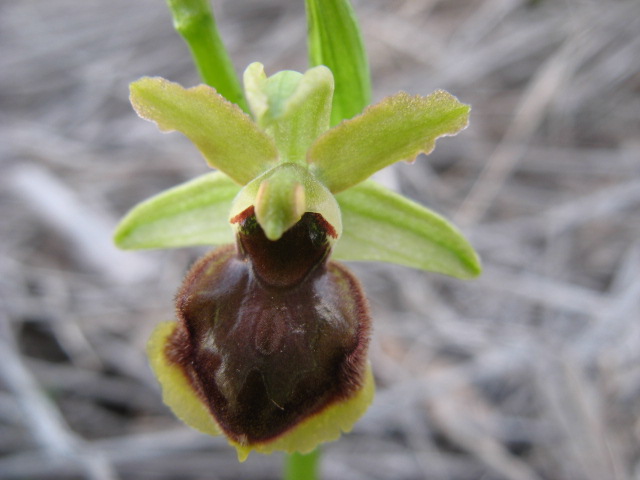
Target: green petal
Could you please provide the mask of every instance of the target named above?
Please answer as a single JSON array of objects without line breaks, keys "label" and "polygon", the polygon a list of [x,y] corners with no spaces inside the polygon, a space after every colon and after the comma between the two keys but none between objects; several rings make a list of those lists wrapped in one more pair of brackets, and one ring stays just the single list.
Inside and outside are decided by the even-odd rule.
[{"label": "green petal", "polygon": [[334,196],[305,168],[298,165],[289,163],[280,165],[267,172],[244,187],[233,202],[230,215],[231,222],[235,223],[236,218],[251,206],[255,207],[256,218],[268,239],[274,241],[280,238],[284,232],[297,223],[305,212],[311,212],[320,213],[323,217],[333,228],[337,236],[341,235],[342,225],[340,210]]},{"label": "green petal", "polygon": [[387,98],[375,105],[366,109],[363,114],[353,119],[346,121],[322,135],[310,148],[307,159],[318,178],[334,193],[344,190],[364,180],[377,171],[389,165],[402,160],[412,161],[419,153],[430,153],[434,147],[436,138],[445,135],[452,135],[464,128],[467,124],[470,107],[459,102],[455,97],[444,91],[437,91],[427,97],[411,96],[403,92]]},{"label": "green petal", "polygon": [[244,75],[245,90],[254,116],[258,124],[273,137],[283,162],[292,162],[304,164],[306,152],[315,139],[328,129],[333,91],[333,77],[329,69],[323,66],[310,69],[304,75],[293,71],[281,71],[267,78],[262,64],[255,62],[247,68]]},{"label": "green petal", "polygon": [[177,84],[158,77],[152,78],[146,77],[130,84],[130,100],[135,110],[141,117],[155,122],[162,131],[177,130],[184,134],[197,146],[209,165],[222,171],[239,184],[245,184],[275,164],[278,158],[278,153],[273,142],[238,106],[227,101],[212,88],[204,85],[186,89]]},{"label": "green petal", "polygon": [[115,244],[121,249],[140,249],[163,248],[203,245],[220,245],[234,242],[234,234],[228,220],[228,215],[234,198],[241,188],[225,175],[219,172],[211,172],[161,193],[135,206],[123,219],[117,227],[114,237]]},{"label": "green petal", "polygon": [[358,23],[354,12],[348,0],[305,0],[307,13],[309,61],[311,66],[325,65],[332,71],[335,78],[335,92],[330,124],[335,125],[341,121],[359,114],[370,101],[371,91],[371,83],[367,58]]},{"label": "green petal", "polygon": [[334,249],[334,257],[343,260],[359,260],[388,262],[440,273],[460,278],[469,278],[477,276],[482,271],[479,258],[469,243],[455,227],[442,217],[426,208],[399,195],[372,181],[367,181],[336,196],[342,212],[344,227],[343,234]]}]

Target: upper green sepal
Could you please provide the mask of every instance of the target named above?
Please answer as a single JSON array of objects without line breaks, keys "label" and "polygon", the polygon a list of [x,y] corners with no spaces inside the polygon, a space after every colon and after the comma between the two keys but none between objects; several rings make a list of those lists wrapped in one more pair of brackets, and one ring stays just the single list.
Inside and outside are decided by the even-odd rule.
[{"label": "upper green sepal", "polygon": [[228,216],[233,200],[241,188],[222,172],[211,172],[158,194],[135,206],[119,223],[114,234],[114,242],[121,249],[153,249],[203,245],[222,245],[234,242],[234,233],[228,221]]},{"label": "upper green sepal", "polygon": [[336,196],[341,209],[344,225],[343,234],[334,249],[334,258],[345,260],[382,261],[440,273],[460,278],[471,278],[480,274],[481,268],[479,257],[460,231],[440,215],[370,180],[362,183]]},{"label": "upper green sepal", "polygon": [[310,69],[303,74],[288,70],[279,72],[270,77],[266,76],[263,65],[257,62],[248,66],[244,74],[245,89],[252,113],[256,121],[274,140],[280,154],[280,161],[285,164],[290,162],[304,164],[307,150],[314,140],[328,129],[332,98],[334,87],[333,77],[330,70],[323,66]]}]

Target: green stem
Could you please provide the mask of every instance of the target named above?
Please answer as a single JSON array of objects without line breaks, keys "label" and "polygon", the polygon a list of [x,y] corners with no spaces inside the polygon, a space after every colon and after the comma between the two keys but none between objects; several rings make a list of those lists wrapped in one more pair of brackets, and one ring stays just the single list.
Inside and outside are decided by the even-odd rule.
[{"label": "green stem", "polygon": [[304,455],[296,453],[285,456],[286,460],[284,480],[318,480],[318,469],[320,458],[320,451],[317,447],[313,452]]},{"label": "green stem", "polygon": [[213,13],[208,0],[166,0],[173,17],[174,28],[184,39],[190,50],[197,69],[203,82],[213,87],[228,100],[239,105],[245,111],[249,111],[239,79],[235,72],[233,64],[225,48],[218,31]]}]

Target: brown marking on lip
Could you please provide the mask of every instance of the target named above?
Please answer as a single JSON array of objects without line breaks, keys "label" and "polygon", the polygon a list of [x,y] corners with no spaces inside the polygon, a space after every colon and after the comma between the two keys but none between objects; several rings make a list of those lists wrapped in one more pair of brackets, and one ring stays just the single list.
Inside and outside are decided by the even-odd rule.
[{"label": "brown marking on lip", "polygon": [[267,238],[254,216],[249,216],[241,223],[237,237],[238,248],[242,257],[249,260],[257,277],[267,285],[278,288],[287,287],[298,284],[316,268],[323,264],[330,251],[330,245],[327,239],[324,220],[320,214],[308,212],[302,216],[299,222],[284,233],[279,240],[272,241]]},{"label": "brown marking on lip", "polygon": [[[316,238],[325,226],[320,215],[308,213],[298,226],[311,240],[303,241],[301,231],[295,231],[289,236],[283,235],[284,244],[271,251],[279,259],[264,261],[261,269],[290,264],[277,256],[288,252],[294,258],[313,258],[305,264],[309,271],[285,276],[296,279],[295,283],[274,286],[258,276],[252,249],[222,247],[210,253],[197,262],[188,274],[177,296],[178,325],[165,351],[169,359],[182,367],[194,388],[222,429],[231,439],[242,444],[263,443],[277,438],[307,418],[318,414],[331,405],[352,397],[363,386],[370,327],[370,320],[366,299],[356,278],[342,265],[327,261],[327,254],[317,255],[327,239]],[[239,234],[249,237],[260,234],[260,226],[247,226],[258,229]],[[307,255],[296,256],[293,247],[305,246]],[[261,245],[261,238],[247,242],[253,245]]]}]

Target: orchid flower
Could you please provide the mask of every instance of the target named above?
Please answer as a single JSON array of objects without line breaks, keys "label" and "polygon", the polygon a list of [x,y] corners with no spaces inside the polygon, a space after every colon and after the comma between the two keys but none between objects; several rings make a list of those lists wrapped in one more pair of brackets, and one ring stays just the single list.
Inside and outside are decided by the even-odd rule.
[{"label": "orchid flower", "polygon": [[177,296],[177,321],[160,324],[150,340],[148,351],[153,368],[163,388],[164,400],[186,424],[207,433],[225,435],[243,461],[252,450],[264,453],[280,450],[305,453],[351,429],[373,400],[374,382],[367,356],[371,319],[360,283],[339,260],[364,260],[389,262],[463,278],[475,277],[480,271],[478,256],[459,231],[441,216],[368,179],[375,172],[398,161],[412,161],[421,153],[430,153],[438,137],[455,134],[467,126],[469,107],[442,90],[425,97],[399,93],[330,128],[334,82],[332,71],[321,65],[304,72],[282,71],[267,78],[261,63],[252,63],[243,75],[250,116],[205,84],[187,89],[161,78],[142,78],[131,85],[131,101],[139,116],[156,123],[162,131],[178,130],[193,142],[214,171],[158,195],[136,206],[121,222],[114,237],[121,248],[130,249],[202,245],[221,246],[199,260],[189,271]]}]

